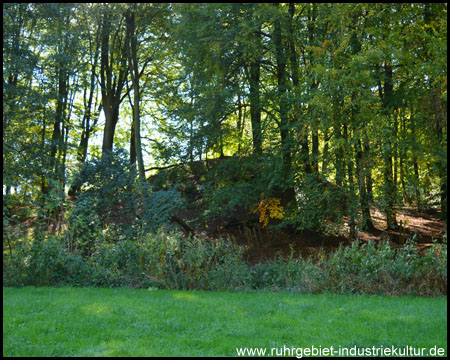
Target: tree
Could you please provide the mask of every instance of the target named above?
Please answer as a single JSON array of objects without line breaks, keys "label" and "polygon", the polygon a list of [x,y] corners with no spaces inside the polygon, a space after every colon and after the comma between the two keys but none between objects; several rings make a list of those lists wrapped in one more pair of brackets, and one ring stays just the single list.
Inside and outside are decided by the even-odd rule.
[{"label": "tree", "polygon": [[[65,203],[66,183],[85,163],[107,155],[115,147],[122,148],[129,144],[129,162],[137,167],[141,185],[145,180],[145,164],[152,162],[148,171],[201,161],[209,171],[218,161],[207,160],[230,157],[224,167],[236,173],[233,182],[222,173],[203,187],[205,207],[213,207],[218,198],[222,204],[242,205],[236,200],[240,195],[249,208],[271,197],[278,198],[285,212],[280,227],[321,230],[331,228],[327,222],[340,223],[348,215],[351,234],[356,235],[357,228],[372,229],[371,206],[382,208],[390,230],[397,227],[396,213],[401,206],[414,204],[421,210],[438,205],[446,216],[447,190],[446,170],[447,112],[446,4],[217,4],[4,4],[3,79],[4,197],[7,213],[19,202],[38,212],[43,226],[56,222],[57,215],[68,209]],[[68,194],[73,195],[84,191],[74,179]],[[96,142],[95,131],[102,132],[101,146]],[[105,118],[103,129],[99,128],[102,110]],[[131,107],[120,106],[127,98]]]},{"label": "tree", "polygon": [[102,149],[103,155],[112,150],[115,130],[119,116],[119,108],[124,97],[122,93],[128,74],[129,68],[127,64],[130,38],[128,33],[124,31],[123,21],[124,11],[120,5],[112,5],[106,4],[101,6],[101,25],[100,40],[101,44],[100,51],[100,83],[102,98],[102,105],[105,116],[105,122]]}]

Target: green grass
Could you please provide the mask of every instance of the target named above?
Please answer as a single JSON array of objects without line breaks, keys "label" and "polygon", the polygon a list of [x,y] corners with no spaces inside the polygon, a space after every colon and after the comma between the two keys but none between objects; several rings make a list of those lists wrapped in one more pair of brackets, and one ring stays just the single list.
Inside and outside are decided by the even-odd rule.
[{"label": "green grass", "polygon": [[312,347],[360,347],[385,346],[427,348],[444,348],[447,354],[447,298],[427,298],[336,295],[332,294],[306,295],[281,292],[277,293],[261,292],[208,292],[156,291],[128,289],[26,287],[26,288],[3,288],[3,356],[229,356],[237,356],[236,347]]}]

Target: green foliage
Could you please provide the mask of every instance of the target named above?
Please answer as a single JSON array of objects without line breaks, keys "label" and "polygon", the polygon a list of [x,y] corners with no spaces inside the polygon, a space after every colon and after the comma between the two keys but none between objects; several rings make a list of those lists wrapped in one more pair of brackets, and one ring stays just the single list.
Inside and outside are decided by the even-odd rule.
[{"label": "green foliage", "polygon": [[172,214],[183,206],[183,200],[179,192],[174,188],[152,192],[148,185],[137,181],[135,170],[129,162],[125,150],[118,149],[100,159],[87,163],[75,181],[82,185],[81,192],[69,217],[69,241],[71,250],[80,250],[86,255],[93,252],[96,243],[107,242],[114,243],[137,236],[138,231],[154,232],[163,225],[170,223]]},{"label": "green foliage", "polygon": [[[439,206],[444,219],[447,213],[447,44],[447,8],[445,4],[325,4],[184,4],[164,5],[3,3],[3,108],[3,203],[5,273],[11,283],[55,284],[65,281],[110,286],[158,281],[169,288],[290,288],[307,291],[414,293],[418,287],[425,294],[447,292],[442,283],[447,250],[436,245],[434,254],[419,255],[412,247],[396,250],[371,244],[342,249],[319,265],[292,258],[285,264],[282,259],[248,268],[229,244],[173,235],[156,235],[158,228],[171,226],[173,217],[186,203],[204,211],[204,217],[250,214],[259,207],[262,224],[295,230],[331,231],[349,214],[352,224],[370,216],[369,205],[381,205],[390,228],[396,228],[396,208],[404,202],[422,208]],[[134,150],[161,165],[183,163],[157,175],[152,188],[144,183],[142,158],[138,155],[141,181],[137,181],[133,155],[122,148],[131,140],[142,139],[142,147]],[[72,168],[83,167],[73,182],[79,193],[74,205],[67,204],[65,193]],[[105,115],[104,149],[88,141],[97,130],[101,110]],[[135,119],[141,119],[143,126],[130,127],[127,95]],[[133,57],[128,45],[139,44]],[[126,89],[133,77],[135,87]]]},{"label": "green foliage", "polygon": [[135,285],[136,277],[140,273],[139,260],[139,249],[133,240],[123,240],[112,244],[108,243],[98,244],[93,254],[88,260],[92,273],[90,281],[93,286],[110,287],[127,285],[130,286]]},{"label": "green foliage", "polygon": [[79,255],[68,253],[61,238],[52,236],[48,239],[42,241],[37,239],[30,245],[21,244],[15,248],[14,256],[5,262],[3,278],[5,285],[16,286],[36,285],[40,286],[47,285],[60,285],[83,286],[89,284],[88,279],[90,275],[90,270],[86,261]]},{"label": "green foliage", "polygon": [[342,247],[330,254],[321,254],[315,258],[295,257],[292,249],[289,257],[277,256],[272,260],[250,266],[244,261],[243,249],[228,241],[196,237],[185,238],[179,233],[161,230],[155,234],[142,234],[136,239],[123,240],[116,243],[97,243],[94,251],[89,258],[71,254],[66,249],[62,240],[55,237],[32,244],[31,248],[18,247],[13,258],[4,259],[4,283],[10,286],[37,285],[88,285],[108,287],[124,286],[139,287],[153,287],[182,290],[232,290],[263,289],[275,291],[286,290],[304,293],[317,293],[326,292],[352,294],[439,296],[447,294],[447,244],[434,244],[425,254],[419,254],[417,249],[411,242],[404,248],[391,248],[388,243],[354,243],[349,247]]},{"label": "green foliage", "polygon": [[238,287],[240,283],[237,277],[244,265],[241,249],[228,242],[221,239],[215,240],[197,237],[182,238],[179,234],[161,231],[155,236],[147,236],[143,241],[143,249],[146,256],[144,261],[146,272],[151,274],[164,281],[164,285],[170,289],[181,289],[185,290],[200,289],[214,290],[225,289],[232,289]]},{"label": "green foliage", "polygon": [[147,232],[155,232],[163,226],[169,226],[173,213],[183,208],[185,204],[185,202],[180,192],[177,187],[166,190],[161,190],[152,192],[149,194],[144,195],[143,212],[142,220],[144,224],[143,229]]},{"label": "green foliage", "polygon": [[[74,250],[80,250],[86,255],[93,251],[96,241],[100,240],[104,230],[109,229],[110,236],[117,235],[117,231],[130,231],[130,225],[135,219],[135,199],[132,191],[136,181],[136,175],[126,156],[126,152],[122,150],[116,150],[100,159],[95,159],[85,164],[75,181],[81,186],[82,191],[68,219],[70,248]],[[117,229],[116,223],[122,224],[124,229]]]},{"label": "green foliage", "polygon": [[281,196],[274,189],[280,186],[284,180],[276,167],[277,160],[269,156],[262,158],[260,157],[250,156],[248,157],[235,157],[220,159],[216,166],[211,169],[205,177],[206,181],[204,187],[204,203],[208,205],[208,214],[212,215],[223,214],[232,214],[237,208],[244,209],[249,213],[254,213],[259,203],[267,197],[277,197]]},{"label": "green foliage", "polygon": [[297,208],[291,218],[291,220],[297,229],[309,229],[317,231],[330,231],[329,223],[340,224],[346,212],[346,201],[344,189],[326,181],[327,180],[312,174],[310,175],[305,175],[298,183]]},{"label": "green foliage", "polygon": [[329,291],[341,293],[359,293],[396,295],[400,294],[433,296],[447,293],[447,248],[446,244],[435,244],[423,255],[419,255],[417,248],[410,243],[405,248],[393,249],[387,242],[381,243],[378,247],[372,242],[361,244],[354,242],[350,248],[340,248],[325,260],[321,264],[328,275],[326,281],[326,287]]},{"label": "green foliage", "polygon": [[123,149],[118,148],[98,159],[92,159],[92,161],[86,163],[76,181],[84,186],[81,188],[84,190],[80,196],[81,199],[86,198],[94,198],[97,202],[95,207],[97,211],[100,206],[110,207],[118,200],[124,199],[128,189],[134,184],[136,176],[135,169],[130,163],[127,152]]}]

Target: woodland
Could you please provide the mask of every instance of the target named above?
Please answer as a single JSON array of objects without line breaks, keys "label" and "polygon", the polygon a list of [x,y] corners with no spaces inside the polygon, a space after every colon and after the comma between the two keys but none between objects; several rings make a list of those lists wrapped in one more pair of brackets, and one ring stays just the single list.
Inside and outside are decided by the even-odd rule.
[{"label": "woodland", "polygon": [[3,3],[3,281],[11,286],[60,284],[106,286],[162,287],[179,289],[270,288],[295,288],[304,292],[336,291],[345,292],[446,295],[447,183],[447,5],[443,3],[224,3]]}]

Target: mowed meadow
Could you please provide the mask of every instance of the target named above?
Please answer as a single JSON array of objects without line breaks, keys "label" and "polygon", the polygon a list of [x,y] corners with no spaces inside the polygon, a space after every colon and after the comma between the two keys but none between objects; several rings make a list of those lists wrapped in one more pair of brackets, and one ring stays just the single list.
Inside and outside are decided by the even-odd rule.
[{"label": "mowed meadow", "polygon": [[237,348],[258,348],[309,347],[360,348],[385,347],[441,348],[447,352],[447,298],[389,297],[380,296],[323,294],[315,295],[296,294],[287,292],[228,292],[172,291],[149,289],[128,289],[26,287],[24,288],[3,288],[3,356],[238,356]]}]

